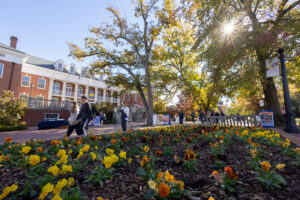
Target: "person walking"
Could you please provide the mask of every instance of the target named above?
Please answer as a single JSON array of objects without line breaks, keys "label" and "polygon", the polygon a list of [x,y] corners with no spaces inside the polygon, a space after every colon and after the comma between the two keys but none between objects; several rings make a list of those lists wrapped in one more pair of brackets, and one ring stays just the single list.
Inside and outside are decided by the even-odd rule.
[{"label": "person walking", "polygon": [[103,124],[105,120],[106,117],[104,112],[102,111],[100,111],[100,116],[99,114],[100,122],[100,126],[103,126]]},{"label": "person walking", "polygon": [[179,123],[182,124],[183,124],[184,114],[182,110],[179,112]]},{"label": "person walking", "polygon": [[126,131],[126,122],[128,121],[129,113],[129,108],[128,108],[126,103],[124,102],[123,101],[123,105],[121,109],[121,123],[123,132]]},{"label": "person walking", "polygon": [[69,137],[72,133],[74,130],[75,129],[78,136],[80,133],[80,124],[78,120],[76,119],[79,112],[79,107],[78,107],[76,102],[72,102],[72,105],[70,109],[69,126],[67,132],[67,137]]},{"label": "person walking", "polygon": [[202,124],[204,123],[204,119],[205,115],[203,111],[201,109],[200,116],[200,120]]},{"label": "person walking", "polygon": [[193,124],[195,121],[195,116],[196,116],[194,111],[193,110],[191,115],[192,119]]},{"label": "person walking", "polygon": [[82,96],[81,99],[81,103],[82,103],[79,114],[78,115],[76,119],[79,120],[80,120],[80,135],[87,135],[88,127],[88,123],[93,120],[93,115],[90,106],[87,101],[87,98],[84,96]]}]

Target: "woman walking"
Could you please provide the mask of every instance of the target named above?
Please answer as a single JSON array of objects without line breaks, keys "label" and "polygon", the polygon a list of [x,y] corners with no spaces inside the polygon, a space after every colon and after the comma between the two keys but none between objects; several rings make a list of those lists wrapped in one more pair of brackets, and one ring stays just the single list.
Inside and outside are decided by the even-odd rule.
[{"label": "woman walking", "polygon": [[76,103],[77,102],[73,102],[70,110],[69,125],[67,132],[67,136],[69,137],[71,135],[75,128],[76,130],[77,135],[80,135],[80,125],[79,120],[76,119],[78,115],[79,112],[79,108]]}]

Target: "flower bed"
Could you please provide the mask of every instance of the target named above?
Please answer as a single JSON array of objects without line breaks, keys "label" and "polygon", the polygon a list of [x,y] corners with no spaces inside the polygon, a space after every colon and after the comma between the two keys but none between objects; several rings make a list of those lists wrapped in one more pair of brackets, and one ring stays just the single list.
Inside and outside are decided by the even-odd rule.
[{"label": "flower bed", "polygon": [[237,127],[219,128],[208,128],[196,126],[173,126],[161,128],[147,129],[123,133],[114,133],[100,136],[90,135],[86,137],[70,140],[66,138],[51,141],[33,140],[21,144],[12,142],[10,138],[6,138],[6,142],[0,146],[0,199],[111,199],[192,199],[198,197],[205,199],[298,199],[296,191],[300,191],[300,149],[292,146],[289,141],[280,137],[278,133],[258,128],[241,128]]}]

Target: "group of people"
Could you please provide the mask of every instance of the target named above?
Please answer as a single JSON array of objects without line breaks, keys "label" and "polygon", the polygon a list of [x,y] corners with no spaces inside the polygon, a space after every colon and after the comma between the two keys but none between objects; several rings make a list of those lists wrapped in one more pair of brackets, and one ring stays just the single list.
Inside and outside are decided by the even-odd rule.
[{"label": "group of people", "polygon": [[[88,133],[88,125],[89,123],[93,123],[94,116],[93,115],[93,111],[91,107],[87,101],[87,97],[83,96],[81,98],[81,104],[80,110],[76,102],[73,102],[71,107],[70,109],[69,126],[67,132],[67,136],[69,137],[75,129],[77,135],[87,135]],[[126,132],[126,123],[128,122],[129,112],[129,108],[128,108],[126,103],[124,102],[122,107],[121,108],[120,112],[121,116],[121,120],[122,130]],[[104,121],[106,117],[104,112],[100,111],[99,120],[100,118],[100,126],[103,126]]]},{"label": "group of people", "polygon": [[[222,111],[218,112],[212,111],[213,112],[207,111],[206,113],[202,110],[200,110],[198,116],[199,121],[201,121],[201,123],[205,123],[203,122],[206,121],[206,117],[209,116],[225,116],[224,112]],[[177,121],[178,116],[179,118],[179,123],[182,124],[183,124],[184,118],[185,118],[184,113],[181,109],[178,114],[179,115],[175,115],[175,121]],[[196,117],[196,113],[193,111],[192,110],[191,117],[193,124],[197,118]],[[217,122],[218,124],[218,118],[216,118]]]}]

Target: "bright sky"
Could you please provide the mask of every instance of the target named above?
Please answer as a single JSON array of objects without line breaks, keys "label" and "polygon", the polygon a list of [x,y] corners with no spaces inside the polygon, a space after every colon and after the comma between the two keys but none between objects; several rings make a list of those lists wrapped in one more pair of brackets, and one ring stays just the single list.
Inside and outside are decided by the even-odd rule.
[{"label": "bright sky", "polygon": [[69,57],[69,52],[67,42],[71,42],[83,46],[85,37],[90,36],[88,28],[92,26],[97,26],[104,22],[110,22],[112,18],[110,14],[106,9],[108,6],[112,6],[120,11],[121,15],[130,18],[133,14],[133,7],[132,0],[1,0],[0,5],[1,10],[0,15],[0,42],[9,45],[11,35],[18,37],[17,49],[29,54],[54,61],[60,59],[64,60],[67,63],[74,63],[78,66],[84,65]]}]

